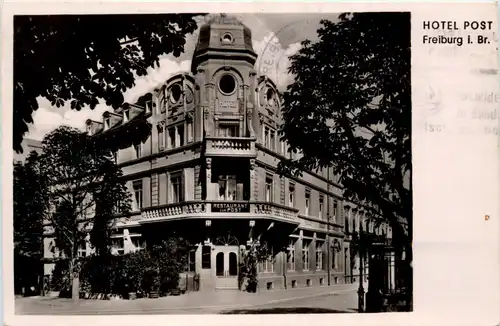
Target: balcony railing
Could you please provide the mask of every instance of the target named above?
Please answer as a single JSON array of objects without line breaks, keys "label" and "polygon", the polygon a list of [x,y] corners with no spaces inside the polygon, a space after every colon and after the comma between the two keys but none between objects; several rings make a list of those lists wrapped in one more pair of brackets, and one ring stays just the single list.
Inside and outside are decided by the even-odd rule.
[{"label": "balcony railing", "polygon": [[264,202],[266,203],[254,203],[254,214],[261,214],[266,215],[273,216],[289,220],[297,221],[298,211],[297,209],[291,208],[284,206],[279,205],[272,203]]},{"label": "balcony railing", "polygon": [[298,210],[274,203],[253,201],[192,201],[186,202],[170,204],[158,206],[154,206],[142,209],[142,221],[145,222],[155,220],[163,220],[176,219],[184,217],[207,217],[216,216],[220,214],[229,215],[234,214],[234,217],[241,217],[258,218],[265,217],[283,220],[291,222],[298,223]]},{"label": "balcony railing", "polygon": [[255,139],[242,137],[212,137],[210,138],[206,138],[206,156],[249,156],[254,157],[256,156],[255,143]]},{"label": "balcony railing", "polygon": [[153,219],[178,216],[185,215],[202,214],[207,212],[207,204],[204,202],[183,202],[177,203],[164,205],[160,206],[155,206],[143,209],[141,213],[142,215],[142,219]]}]

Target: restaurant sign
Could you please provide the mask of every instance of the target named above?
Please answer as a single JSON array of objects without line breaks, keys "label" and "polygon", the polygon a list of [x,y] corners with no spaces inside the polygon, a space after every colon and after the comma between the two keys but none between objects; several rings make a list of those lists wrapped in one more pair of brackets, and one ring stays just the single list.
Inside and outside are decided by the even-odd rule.
[{"label": "restaurant sign", "polygon": [[249,212],[249,204],[247,203],[213,203],[212,206],[212,212],[232,212],[236,213]]}]

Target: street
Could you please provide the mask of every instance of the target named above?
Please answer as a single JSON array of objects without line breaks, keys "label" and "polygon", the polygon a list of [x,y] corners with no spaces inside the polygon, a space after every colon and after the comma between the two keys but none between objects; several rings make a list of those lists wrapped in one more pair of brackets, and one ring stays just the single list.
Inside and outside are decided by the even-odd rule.
[{"label": "street", "polygon": [[356,312],[357,302],[356,285],[352,284],[296,289],[270,291],[253,294],[237,291],[223,291],[211,293],[194,292],[179,296],[164,297],[156,299],[118,300],[80,300],[74,303],[69,299],[38,297],[16,299],[16,314],[29,315],[86,315],[163,314],[253,314],[306,313],[343,313]]}]

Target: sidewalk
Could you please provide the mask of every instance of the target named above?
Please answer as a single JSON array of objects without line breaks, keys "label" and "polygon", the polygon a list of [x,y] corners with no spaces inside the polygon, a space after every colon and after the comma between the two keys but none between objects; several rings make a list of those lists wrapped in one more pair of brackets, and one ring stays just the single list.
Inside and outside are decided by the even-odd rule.
[{"label": "sidewalk", "polygon": [[188,314],[202,311],[208,313],[214,313],[226,309],[247,308],[263,306],[276,303],[344,293],[354,293],[359,284],[340,284],[338,285],[283,290],[265,291],[253,293],[232,290],[209,292],[191,292],[178,296],[169,296],[156,299],[118,300],[81,300],[74,302],[70,299],[39,297],[24,298],[16,299],[16,314],[45,314],[104,314],[123,313],[132,314],[148,312],[152,314],[173,313],[177,310]]}]

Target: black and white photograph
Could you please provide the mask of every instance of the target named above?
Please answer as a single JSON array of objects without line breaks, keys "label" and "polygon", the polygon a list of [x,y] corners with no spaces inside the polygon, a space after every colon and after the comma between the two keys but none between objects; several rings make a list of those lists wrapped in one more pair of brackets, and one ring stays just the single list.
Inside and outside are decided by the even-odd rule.
[{"label": "black and white photograph", "polygon": [[12,116],[13,186],[12,190],[14,307],[16,315],[67,315],[322,314],[413,312],[413,266],[411,16],[409,11],[256,13],[183,12],[83,14],[16,14],[13,18],[13,112]]}]

